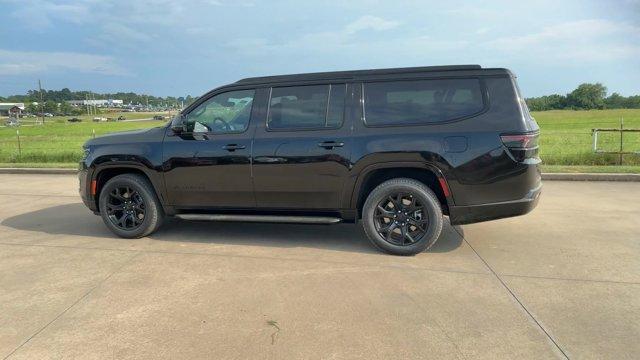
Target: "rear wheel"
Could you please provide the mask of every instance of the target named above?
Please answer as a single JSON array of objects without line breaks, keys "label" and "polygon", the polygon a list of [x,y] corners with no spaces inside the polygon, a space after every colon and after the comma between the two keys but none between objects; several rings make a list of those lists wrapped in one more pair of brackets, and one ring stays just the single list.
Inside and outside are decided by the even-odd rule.
[{"label": "rear wheel", "polygon": [[100,193],[99,202],[100,214],[107,227],[118,236],[126,238],[138,238],[146,236],[155,231],[161,224],[163,217],[162,208],[150,183],[142,176],[135,174],[124,174],[113,177],[105,184]]},{"label": "rear wheel", "polygon": [[443,217],[440,204],[436,196],[430,188],[416,180],[405,178],[395,178],[381,184],[370,193],[364,205],[362,218],[364,230],[372,243],[381,250],[396,255],[413,255],[429,248],[435,243],[441,232],[443,224]]}]

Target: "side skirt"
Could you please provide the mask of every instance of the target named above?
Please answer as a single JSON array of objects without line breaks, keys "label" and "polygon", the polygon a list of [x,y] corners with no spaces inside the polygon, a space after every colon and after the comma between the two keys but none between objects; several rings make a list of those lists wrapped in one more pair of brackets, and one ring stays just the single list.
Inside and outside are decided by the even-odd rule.
[{"label": "side skirt", "polygon": [[182,213],[180,214],[176,214],[175,217],[186,220],[207,221],[243,222],[257,222],[280,223],[293,223],[316,224],[334,224],[339,223],[343,220],[336,217],[314,216],[303,216],[257,215],[229,214],[196,214]]}]

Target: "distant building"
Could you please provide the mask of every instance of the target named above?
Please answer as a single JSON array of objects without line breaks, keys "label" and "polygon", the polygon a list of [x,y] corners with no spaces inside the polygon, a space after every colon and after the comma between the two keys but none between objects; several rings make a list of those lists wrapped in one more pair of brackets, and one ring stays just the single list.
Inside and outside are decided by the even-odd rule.
[{"label": "distant building", "polygon": [[7,116],[16,117],[20,116],[25,107],[24,103],[0,103],[0,116]]},{"label": "distant building", "polygon": [[107,107],[119,107],[123,105],[123,100],[113,99],[90,99],[88,100],[74,100],[66,101],[68,104],[76,106],[85,106],[90,105],[88,106]]}]

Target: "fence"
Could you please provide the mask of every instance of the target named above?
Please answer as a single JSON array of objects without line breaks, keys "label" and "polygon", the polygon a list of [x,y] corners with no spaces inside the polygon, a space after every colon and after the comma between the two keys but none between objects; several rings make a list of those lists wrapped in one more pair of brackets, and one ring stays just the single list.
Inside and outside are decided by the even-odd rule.
[{"label": "fence", "polygon": [[[624,133],[640,133],[640,129],[624,129],[624,121],[621,117],[620,124],[620,128],[592,128],[593,144],[593,153],[609,154],[618,155],[618,165],[623,165],[623,155],[640,155],[640,151],[625,151],[624,142]],[[612,151],[610,150],[608,151],[598,148],[598,141],[600,133],[619,133],[619,146],[617,150]]]}]

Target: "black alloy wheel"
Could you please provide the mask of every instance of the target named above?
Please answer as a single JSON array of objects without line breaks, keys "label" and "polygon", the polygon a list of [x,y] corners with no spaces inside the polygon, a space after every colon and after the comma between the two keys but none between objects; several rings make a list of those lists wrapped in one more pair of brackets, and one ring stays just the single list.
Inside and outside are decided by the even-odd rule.
[{"label": "black alloy wheel", "polygon": [[382,251],[397,255],[414,255],[424,251],[432,246],[440,236],[443,225],[443,214],[440,202],[431,188],[419,180],[407,178],[393,178],[382,183],[373,189],[368,195],[362,209],[362,221],[364,230],[372,244]]},{"label": "black alloy wheel", "polygon": [[146,206],[143,198],[139,192],[128,186],[119,186],[114,188],[109,192],[106,207],[107,216],[113,225],[123,230],[133,230],[139,227],[144,221],[146,213]]},{"label": "black alloy wheel", "polygon": [[400,192],[389,195],[378,203],[374,212],[374,222],[376,230],[381,237],[391,244],[401,246],[405,246],[414,244],[418,241],[426,234],[429,224],[428,218],[426,215],[424,206],[418,198],[411,193],[404,193]]}]

